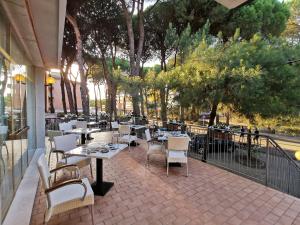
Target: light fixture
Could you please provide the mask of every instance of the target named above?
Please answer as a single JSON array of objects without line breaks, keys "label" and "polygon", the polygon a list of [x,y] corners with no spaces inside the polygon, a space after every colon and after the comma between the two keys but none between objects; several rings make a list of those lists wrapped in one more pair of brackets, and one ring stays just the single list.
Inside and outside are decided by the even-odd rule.
[{"label": "light fixture", "polygon": [[46,85],[53,85],[56,81],[56,79],[50,76],[49,75],[46,79]]},{"label": "light fixture", "polygon": [[25,83],[26,79],[25,75],[21,74],[15,74],[14,78],[17,82],[24,83]]},{"label": "light fixture", "polygon": [[300,160],[300,151],[296,151],[295,153],[295,157],[299,162]]}]

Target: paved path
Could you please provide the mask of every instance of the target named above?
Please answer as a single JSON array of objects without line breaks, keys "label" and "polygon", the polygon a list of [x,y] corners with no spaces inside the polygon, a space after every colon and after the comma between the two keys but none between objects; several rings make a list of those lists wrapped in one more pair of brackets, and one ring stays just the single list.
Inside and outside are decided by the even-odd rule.
[{"label": "paved path", "polygon": [[[126,150],[118,155],[114,161],[105,161],[105,180],[115,181],[115,185],[105,197],[95,197],[95,221],[97,225],[122,224],[127,225],[131,224],[140,225],[160,225],[175,224],[182,225],[186,224],[193,225],[289,225],[300,225],[300,199],[288,195],[266,187],[260,184],[194,159],[189,159],[190,176],[185,178],[185,168],[171,168],[167,178],[164,158],[158,157],[153,157],[149,168],[145,168],[145,143],[137,147],[132,147],[130,152]],[[87,207],[56,216],[50,220],[49,225],[54,224],[80,225],[91,224],[91,218]],[[46,203],[41,185],[37,193],[31,221],[31,225],[41,224]],[[94,134],[95,140],[109,140],[109,133]],[[86,176],[90,176],[88,168],[82,173]]]}]

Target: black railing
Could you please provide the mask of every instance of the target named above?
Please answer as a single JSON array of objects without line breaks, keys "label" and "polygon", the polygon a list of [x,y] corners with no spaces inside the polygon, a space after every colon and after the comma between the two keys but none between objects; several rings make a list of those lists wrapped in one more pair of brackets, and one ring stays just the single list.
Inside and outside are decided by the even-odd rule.
[{"label": "black railing", "polygon": [[266,135],[261,135],[257,136],[251,133],[246,133],[234,132],[229,130],[211,129],[197,128],[199,129],[197,133],[191,132],[194,130],[190,130],[192,136],[192,140],[189,153],[190,157],[196,158],[251,179],[266,185],[297,197],[300,197],[300,167],[291,156],[278,145],[274,139]]}]

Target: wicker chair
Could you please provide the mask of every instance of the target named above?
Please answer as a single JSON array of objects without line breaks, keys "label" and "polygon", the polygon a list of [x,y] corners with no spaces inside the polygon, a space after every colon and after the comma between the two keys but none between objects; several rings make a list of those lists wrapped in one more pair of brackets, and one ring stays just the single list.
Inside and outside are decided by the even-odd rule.
[{"label": "wicker chair", "polygon": [[148,130],[147,128],[145,131],[146,140],[148,145],[147,153],[147,166],[149,166],[150,156],[155,155],[160,155],[166,157],[166,153],[164,147],[165,146],[161,143],[157,144],[157,143],[155,144],[151,137],[149,128]]},{"label": "wicker chair", "polygon": [[170,137],[172,136],[168,137],[168,148],[166,152],[167,158],[167,175],[168,177],[169,167],[169,163],[185,163],[186,165],[186,176],[188,176],[188,159],[187,154],[189,147],[190,138],[188,137]]},{"label": "wicker chair", "polygon": [[[92,224],[94,224],[94,211],[93,207],[94,203],[94,194],[90,184],[87,178],[80,179],[79,169],[74,165],[66,165],[62,167],[56,168],[50,171],[45,158],[45,155],[41,155],[37,163],[43,187],[45,191],[47,198],[47,209],[44,216],[44,224],[48,222],[52,216],[61,213],[77,208],[88,206],[92,217]],[[72,168],[77,170],[78,174],[76,178],[65,181],[56,185],[52,185],[51,180],[51,175],[52,173],[65,168]]]},{"label": "wicker chair", "polygon": [[74,156],[70,156],[66,157],[65,152],[69,151],[77,147],[77,136],[74,134],[68,134],[70,135],[58,136],[54,137],[55,150],[53,152],[62,154],[62,159],[58,160],[57,165],[57,167],[59,167],[70,164],[74,164],[80,168],[82,168],[86,166],[90,166],[91,177],[92,176],[93,177],[92,169],[91,158],[86,157]]}]

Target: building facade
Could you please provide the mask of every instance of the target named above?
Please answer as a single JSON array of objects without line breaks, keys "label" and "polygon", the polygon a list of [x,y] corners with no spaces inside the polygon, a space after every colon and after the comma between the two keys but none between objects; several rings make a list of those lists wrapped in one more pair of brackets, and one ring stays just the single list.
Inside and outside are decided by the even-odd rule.
[{"label": "building facade", "polygon": [[[56,73],[52,73],[51,76],[52,77],[56,80],[52,87],[48,86],[46,88],[46,94],[47,98],[45,99],[46,103],[46,110],[47,112],[51,112],[51,105],[50,107],[51,95],[52,95],[53,101],[53,105],[55,112],[56,113],[63,112],[62,94],[61,83],[61,79],[60,75]],[[74,100],[74,88],[76,91],[76,99],[78,111],[81,112],[82,110],[82,105],[80,89],[80,83],[76,81],[76,85],[72,80],[73,84],[71,84],[71,86]],[[65,98],[67,111],[69,112],[69,104],[66,87],[64,87],[65,93]],[[52,94],[51,93],[52,90]]]},{"label": "building facade", "polygon": [[52,68],[58,68],[60,60],[65,17],[66,4],[66,0],[49,1],[47,0],[2,0],[0,3],[0,146],[0,223],[9,224],[18,224],[9,214],[14,198],[20,187],[25,173],[38,149],[45,149],[45,106],[44,79],[46,71]]}]

